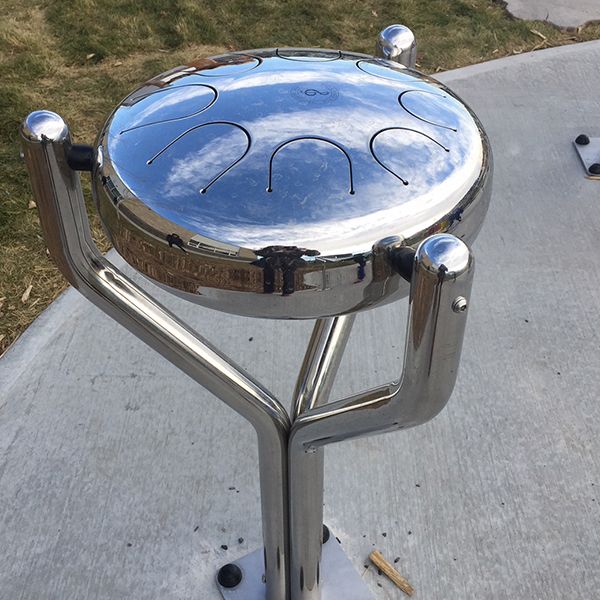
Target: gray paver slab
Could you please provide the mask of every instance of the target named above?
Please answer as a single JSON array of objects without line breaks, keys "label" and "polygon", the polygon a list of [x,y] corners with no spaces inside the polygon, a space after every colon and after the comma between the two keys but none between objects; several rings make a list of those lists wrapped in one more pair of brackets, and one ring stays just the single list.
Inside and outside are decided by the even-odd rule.
[{"label": "gray paver slab", "polygon": [[[362,566],[372,547],[381,549],[416,587],[416,600],[553,600],[597,598],[600,587],[600,357],[599,183],[585,179],[571,142],[580,131],[600,136],[600,41],[496,61],[440,75],[474,108],[484,122],[496,153],[495,193],[487,222],[476,244],[477,271],[459,382],[447,409],[431,423],[414,430],[341,444],[327,449],[325,517],[379,600],[400,597],[391,584]],[[215,568],[260,546],[259,500],[254,432],[244,421],[70,289],[35,323],[0,363],[0,600],[216,600]],[[157,291],[158,296],[282,398],[289,399],[312,324],[244,319],[204,310]],[[396,374],[402,350],[406,305],[399,303],[358,316],[334,391],[335,398],[373,385]]]},{"label": "gray paver slab", "polygon": [[576,27],[595,20],[600,20],[600,3],[596,0],[506,0],[507,8],[511,14],[522,19],[548,21],[563,27]]}]

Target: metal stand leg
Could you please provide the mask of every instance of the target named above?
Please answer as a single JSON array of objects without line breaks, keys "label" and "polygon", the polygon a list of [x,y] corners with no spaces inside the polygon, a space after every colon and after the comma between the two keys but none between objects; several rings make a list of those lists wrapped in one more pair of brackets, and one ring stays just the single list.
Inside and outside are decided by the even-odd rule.
[{"label": "metal stand leg", "polygon": [[442,234],[426,239],[416,252],[411,286],[409,318],[402,380],[349,398],[307,411],[298,417],[292,425],[289,448],[290,516],[290,580],[291,600],[318,600],[322,597],[319,567],[322,508],[322,447],[329,443],[416,426],[434,417],[444,407],[450,396],[456,379],[466,319],[466,310],[472,279],[472,256],[465,244],[453,236]]},{"label": "metal stand leg", "polygon": [[[317,320],[313,330],[297,382],[292,410],[294,420],[307,411],[327,402],[354,322],[354,315]],[[304,589],[305,583],[318,580],[320,576],[319,570],[323,530],[324,449],[320,448],[311,454],[307,469],[310,473],[310,485],[304,485],[306,481],[301,473],[295,482],[290,481],[290,495],[297,495],[297,501],[307,508],[299,517],[307,520],[290,527],[297,533],[294,548],[290,548],[290,572],[290,589]],[[313,560],[307,560],[307,551]],[[295,568],[291,565],[301,565],[301,569]]]},{"label": "metal stand leg", "polygon": [[[320,448],[314,453],[309,487],[305,488],[302,480],[290,485],[291,493],[303,493],[303,501],[310,504],[312,508],[304,513],[312,519],[298,527],[298,531],[317,532],[314,547],[318,549],[318,558],[315,564],[316,570],[324,573],[323,593],[326,598],[352,600],[365,600],[371,596],[365,585],[333,535],[323,525],[322,510],[324,449]],[[316,320],[299,374],[292,404],[292,414],[296,417],[313,408],[327,402],[347,342],[354,322],[354,315]],[[262,558],[259,552],[254,552],[235,562],[232,567],[234,577],[244,573],[244,579],[230,588],[221,590],[225,600],[260,600],[264,597],[260,579],[262,571]],[[301,588],[304,574],[291,572],[290,586]],[[313,547],[302,538],[291,552]]]},{"label": "metal stand leg", "polygon": [[[62,273],[73,286],[97,306],[244,417],[254,426],[258,438],[264,548],[266,567],[266,599],[281,600],[287,598],[288,543],[287,442],[290,425],[288,414],[272,394],[120,272],[101,255],[92,240],[78,173],[69,168],[66,159],[66,150],[71,143],[68,128],[58,115],[45,111],[38,111],[28,116],[21,129],[24,154],[49,251]],[[198,597],[206,597],[202,591]]]},{"label": "metal stand leg", "polygon": [[[307,411],[327,403],[354,321],[354,314],[327,319],[319,319],[315,324],[298,377],[292,409],[294,420]],[[290,556],[307,551],[312,557],[312,561],[307,561],[305,557],[297,556],[295,560],[290,559],[290,588],[302,589],[305,581],[316,580],[320,578],[321,547],[323,542],[323,496],[325,452],[323,448],[319,448],[311,455],[309,468],[311,485],[306,486],[302,476],[296,481],[290,481],[290,499],[293,494],[298,502],[306,508],[299,517],[309,520],[291,527],[301,535],[307,536],[297,540],[295,549],[290,548]],[[301,566],[307,570],[291,568],[292,563]]]},{"label": "metal stand leg", "polygon": [[292,421],[306,411],[327,402],[355,319],[355,314],[317,320],[314,327],[297,381],[292,406]]}]

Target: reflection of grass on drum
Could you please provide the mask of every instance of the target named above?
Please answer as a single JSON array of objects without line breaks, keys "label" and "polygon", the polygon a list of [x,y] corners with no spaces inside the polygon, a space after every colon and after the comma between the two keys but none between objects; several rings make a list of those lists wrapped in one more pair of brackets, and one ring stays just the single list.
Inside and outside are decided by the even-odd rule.
[{"label": "reflection of grass on drum", "polygon": [[204,287],[243,291],[252,285],[252,291],[262,292],[263,288],[262,270],[247,263],[240,263],[239,267],[225,271],[218,266],[219,258],[206,256],[205,263],[201,266],[197,265],[197,260],[176,247],[171,248],[167,245],[158,251],[151,245],[127,235],[120,240],[119,252],[130,264],[157,281],[189,293],[196,293],[200,284]]},{"label": "reflection of grass on drum", "polygon": [[[250,11],[244,0],[223,0],[218,3],[184,1],[175,4],[164,0],[151,0],[141,3],[119,0],[78,3],[58,0],[43,5],[27,0],[3,0],[0,34],[0,197],[0,354],[65,287],[65,281],[47,257],[25,170],[18,156],[18,125],[31,110],[46,108],[60,113],[72,127],[75,142],[92,143],[109,113],[126,94],[146,80],[172,67],[232,49],[285,46],[339,48],[372,54],[378,31],[400,19],[415,31],[418,42],[418,63],[421,70],[431,73],[538,48],[543,35],[548,46],[600,38],[600,24],[589,25],[574,33],[563,32],[548,23],[520,21],[509,17],[499,3],[488,0],[430,0],[395,2],[386,10],[376,0],[335,0],[320,2],[264,0],[253,4]],[[92,218],[92,228],[102,250],[109,249],[96,217]],[[84,191],[89,192],[88,176],[83,175]],[[28,299],[22,294],[32,285]]]},{"label": "reflection of grass on drum", "polygon": [[[223,264],[218,257],[208,253],[195,253],[188,247],[185,253],[177,247],[170,247],[166,244],[159,251],[154,244],[150,244],[139,238],[134,239],[128,230],[124,232],[118,243],[118,251],[131,265],[143,272],[153,279],[162,283],[189,293],[197,293],[199,286],[236,291],[251,291],[262,294],[264,287],[263,269],[248,262],[240,261],[235,267],[231,267],[231,260],[227,260],[227,270],[223,269]],[[294,275],[294,290],[299,291],[313,288],[305,280],[305,270],[298,270]],[[280,269],[275,269],[273,294],[281,294],[283,287],[283,276]],[[199,254],[203,257],[199,265]],[[317,272],[322,273],[320,267]]]}]

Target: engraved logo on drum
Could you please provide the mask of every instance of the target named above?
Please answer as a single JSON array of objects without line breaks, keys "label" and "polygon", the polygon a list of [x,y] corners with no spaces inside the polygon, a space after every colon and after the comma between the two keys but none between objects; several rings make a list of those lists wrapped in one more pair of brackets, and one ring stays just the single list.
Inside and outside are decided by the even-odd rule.
[{"label": "engraved logo on drum", "polygon": [[295,87],[290,90],[290,93],[293,98],[303,104],[327,104],[336,101],[340,95],[336,88],[329,86],[320,84],[315,86]]},{"label": "engraved logo on drum", "polygon": [[308,89],[302,91],[305,95],[310,97],[318,95],[326,96],[330,94],[330,92],[328,91],[321,91],[317,89],[312,88],[308,88]]}]

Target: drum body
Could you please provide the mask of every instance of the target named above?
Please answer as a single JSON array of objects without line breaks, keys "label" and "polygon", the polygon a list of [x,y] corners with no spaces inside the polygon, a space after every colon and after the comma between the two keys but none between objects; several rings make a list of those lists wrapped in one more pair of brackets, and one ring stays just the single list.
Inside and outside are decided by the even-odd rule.
[{"label": "drum body", "polygon": [[98,137],[92,180],[94,198],[103,223],[115,248],[135,269],[184,298],[215,309],[247,316],[289,319],[314,318],[346,314],[372,307],[406,296],[410,285],[392,267],[387,252],[394,245],[416,246],[433,233],[449,232],[469,243],[477,236],[487,210],[491,193],[492,157],[485,131],[471,110],[441,83],[397,63],[374,57],[337,51],[301,49],[271,49],[231,53],[190,63],[155,77],[128,96],[111,115]]}]

